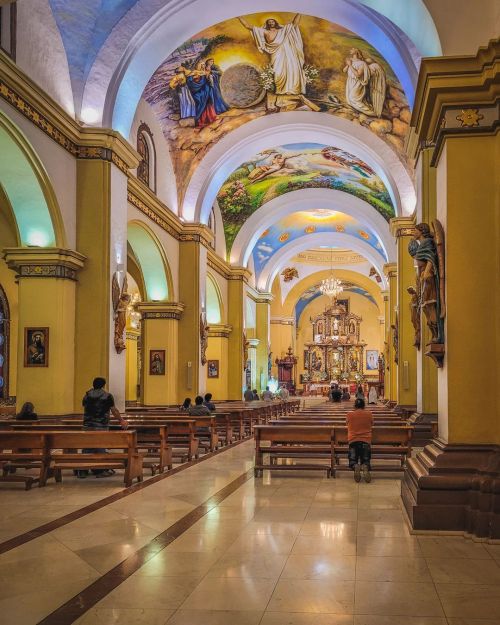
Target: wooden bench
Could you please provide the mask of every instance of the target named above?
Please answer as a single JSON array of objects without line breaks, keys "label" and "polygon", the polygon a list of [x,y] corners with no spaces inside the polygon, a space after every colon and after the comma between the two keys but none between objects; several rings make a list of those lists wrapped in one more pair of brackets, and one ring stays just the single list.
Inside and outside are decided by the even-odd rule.
[{"label": "wooden bench", "polygon": [[[13,431],[0,431],[0,465],[2,469],[0,481],[11,482],[24,482],[26,490],[29,490],[34,483],[38,483],[40,487],[45,485],[48,476],[49,462],[49,453],[46,439],[43,433],[26,431],[21,432]],[[21,475],[16,473],[17,468],[32,469],[37,469],[38,476],[25,474]]]},{"label": "wooden bench", "polygon": [[[137,446],[137,435],[135,431],[124,430],[120,431],[109,430],[111,431],[59,431],[48,432],[44,434],[50,454],[50,469],[58,482],[62,481],[62,470],[105,469],[125,469],[124,482],[126,486],[131,486],[134,478],[141,482],[143,478],[143,455],[139,453]],[[85,453],[77,452],[78,449],[104,449],[113,451]]]},{"label": "wooden bench", "polygon": [[[386,426],[382,427],[374,426],[372,432],[372,436],[371,453],[372,459],[378,459],[399,458],[400,463],[399,467],[391,465],[379,465],[371,466],[375,470],[403,470],[407,459],[411,454],[411,441],[413,428],[406,426]],[[333,473],[335,477],[335,470],[343,470],[350,468],[346,465],[340,465],[340,457],[348,457],[348,448],[347,427],[341,427],[339,426],[334,428],[333,439],[333,447],[335,466]]]},{"label": "wooden bench", "polygon": [[[255,476],[263,475],[263,470],[325,470],[328,478],[334,470],[333,437],[333,428],[329,426],[318,426],[286,425],[282,426],[270,425],[259,425],[254,428],[255,448],[255,463],[254,472]],[[327,464],[316,463],[276,464],[277,458],[291,458],[318,459],[326,457],[330,460]],[[264,465],[263,459],[263,454],[270,454],[270,465]]]}]

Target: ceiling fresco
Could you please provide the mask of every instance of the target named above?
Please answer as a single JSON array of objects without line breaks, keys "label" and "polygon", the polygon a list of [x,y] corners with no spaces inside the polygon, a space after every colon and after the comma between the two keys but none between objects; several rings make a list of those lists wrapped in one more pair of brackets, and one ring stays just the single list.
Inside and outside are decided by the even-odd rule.
[{"label": "ceiling fresco", "polygon": [[388,191],[383,182],[367,164],[348,152],[331,146],[313,143],[299,143],[281,146],[263,151],[238,167],[227,179],[222,186],[217,197],[223,219],[227,246],[229,250],[239,230],[248,217],[265,203],[287,192],[310,188],[322,188],[333,189],[349,193],[365,201],[372,206],[387,220],[395,216],[395,211]]},{"label": "ceiling fresco", "polygon": [[195,35],[178,48],[158,67],[143,92],[144,99],[150,104],[158,118],[169,143],[178,185],[179,201],[182,202],[187,185],[199,161],[214,144],[234,129],[256,118],[276,112],[299,110],[317,111],[327,115],[335,115],[362,125],[379,136],[393,148],[404,163],[404,138],[409,128],[410,112],[407,99],[389,64],[371,45],[351,31],[323,19],[299,14],[274,12],[254,14],[221,22]]},{"label": "ceiling fresco", "polygon": [[[309,304],[317,298],[323,296],[319,291],[320,283],[318,283],[305,291],[298,300],[295,306],[295,316],[296,326],[298,326],[300,318],[306,307]],[[377,306],[376,302],[372,295],[365,289],[348,282],[342,281],[344,289],[339,299],[346,299],[345,295],[349,293],[354,293],[363,296],[376,306]]]},{"label": "ceiling fresco", "polygon": [[257,277],[270,260],[270,259],[286,245],[300,238],[311,234],[324,233],[336,233],[350,235],[368,244],[386,261],[387,258],[382,245],[376,234],[366,228],[357,220],[350,216],[343,213],[325,209],[307,211],[298,211],[285,217],[268,228],[262,233],[253,250],[254,269]]}]

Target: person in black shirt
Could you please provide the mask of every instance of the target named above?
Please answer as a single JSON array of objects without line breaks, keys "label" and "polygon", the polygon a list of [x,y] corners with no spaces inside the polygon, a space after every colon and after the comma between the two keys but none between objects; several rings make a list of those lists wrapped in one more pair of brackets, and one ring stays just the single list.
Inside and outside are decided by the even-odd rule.
[{"label": "person in black shirt", "polygon": [[210,411],[204,403],[204,400],[202,396],[197,396],[195,399],[195,405],[190,407],[189,412],[189,416],[210,416]]},{"label": "person in black shirt", "polygon": [[[96,377],[93,381],[93,388],[87,391],[82,401],[84,412],[83,426],[84,430],[109,430],[110,413],[119,420],[121,427],[126,428],[128,424],[115,406],[113,395],[105,390],[106,380],[101,377]],[[106,469],[102,470],[96,469],[92,471],[96,477],[112,475],[115,471]],[[104,453],[106,449],[83,449],[81,453]],[[88,470],[79,470],[76,477],[83,478],[88,475]]]},{"label": "person in black shirt", "polygon": [[25,402],[22,407],[19,413],[16,414],[15,419],[18,420],[38,420],[37,414],[34,410],[34,405],[30,402]]}]

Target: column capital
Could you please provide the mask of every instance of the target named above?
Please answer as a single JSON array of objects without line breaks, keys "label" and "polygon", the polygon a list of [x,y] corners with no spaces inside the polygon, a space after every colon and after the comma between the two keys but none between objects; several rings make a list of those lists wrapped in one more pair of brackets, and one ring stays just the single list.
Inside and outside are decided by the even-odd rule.
[{"label": "column capital", "polygon": [[229,273],[227,279],[230,280],[240,280],[246,283],[248,282],[252,274],[246,267],[236,266],[231,266],[229,269]]},{"label": "column capital", "polygon": [[256,338],[249,338],[247,341],[249,349],[250,348],[257,348],[260,342],[260,340]]},{"label": "column capital", "polygon": [[390,220],[390,230],[392,235],[396,238],[404,237],[409,236],[413,236],[415,232],[415,220],[411,217],[395,217]]},{"label": "column capital", "polygon": [[208,328],[208,336],[209,338],[213,337],[217,337],[228,338],[232,330],[232,326],[225,324],[210,324]]},{"label": "column capital", "polygon": [[392,278],[397,277],[397,263],[393,262],[392,263],[388,263],[384,264],[383,269],[384,275],[389,278]]},{"label": "column capital", "polygon": [[4,258],[9,268],[17,272],[17,278],[58,278],[76,281],[78,271],[83,268],[86,257],[75,250],[56,248],[18,247],[20,248],[5,248],[3,251]]},{"label": "column capital", "polygon": [[179,320],[185,307],[184,304],[177,302],[141,302],[136,306],[142,316],[142,319],[172,319]]},{"label": "column capital", "polygon": [[203,244],[207,249],[211,249],[211,245],[214,239],[214,235],[207,225],[199,223],[185,223],[179,236],[179,240],[182,242],[197,242]]},{"label": "column capital", "polygon": [[248,295],[256,304],[270,304],[274,298],[272,293],[256,291],[253,293],[248,291]]},{"label": "column capital", "polygon": [[293,317],[271,317],[270,322],[271,324],[282,325],[289,325],[294,326],[295,324],[295,318]]}]

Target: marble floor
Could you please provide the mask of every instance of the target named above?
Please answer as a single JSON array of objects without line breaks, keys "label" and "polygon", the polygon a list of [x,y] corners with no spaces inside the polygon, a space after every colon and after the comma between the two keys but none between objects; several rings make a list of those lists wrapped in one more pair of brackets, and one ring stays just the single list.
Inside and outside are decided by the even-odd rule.
[{"label": "marble floor", "polygon": [[[0,555],[0,624],[51,625],[76,622],[80,625],[475,625],[500,625],[500,546],[477,543],[455,536],[411,536],[401,509],[398,478],[376,476],[371,484],[354,484],[349,473],[328,481],[320,474],[252,478],[253,444],[249,441],[125,497]],[[89,480],[73,484],[67,498],[55,492],[47,502],[48,489],[0,491],[0,539],[17,533],[47,522],[47,507],[82,507],[96,494]],[[102,491],[120,489],[109,481]]]}]

